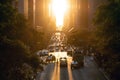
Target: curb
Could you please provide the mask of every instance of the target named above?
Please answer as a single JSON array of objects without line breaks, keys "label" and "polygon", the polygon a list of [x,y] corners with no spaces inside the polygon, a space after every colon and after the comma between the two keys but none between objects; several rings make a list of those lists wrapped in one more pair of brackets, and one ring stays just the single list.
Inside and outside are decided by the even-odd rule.
[{"label": "curb", "polygon": [[96,62],[94,58],[93,61],[98,68],[99,71],[103,74],[106,79],[107,80],[113,80],[111,79],[107,76],[107,72],[106,74],[103,69],[99,68],[97,63]]},{"label": "curb", "polygon": [[99,70],[104,76],[107,80],[111,80],[104,71],[100,68]]}]

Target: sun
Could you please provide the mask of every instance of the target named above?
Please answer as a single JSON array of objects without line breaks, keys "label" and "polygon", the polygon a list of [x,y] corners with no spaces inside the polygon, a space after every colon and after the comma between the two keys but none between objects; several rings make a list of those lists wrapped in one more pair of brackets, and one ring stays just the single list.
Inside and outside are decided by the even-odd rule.
[{"label": "sun", "polygon": [[51,9],[54,16],[55,16],[56,20],[56,26],[58,27],[62,27],[64,22],[65,13],[66,13],[68,8],[68,4],[67,0],[52,0],[51,4],[51,8],[53,9]]}]

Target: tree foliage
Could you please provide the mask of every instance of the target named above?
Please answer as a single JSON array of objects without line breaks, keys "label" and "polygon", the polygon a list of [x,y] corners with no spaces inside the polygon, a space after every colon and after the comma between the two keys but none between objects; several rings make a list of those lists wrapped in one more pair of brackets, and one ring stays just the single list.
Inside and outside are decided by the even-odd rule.
[{"label": "tree foliage", "polygon": [[120,23],[120,17],[119,19],[120,15],[119,16],[120,12],[120,4],[116,2],[110,2],[104,5],[100,6],[96,12],[95,19],[94,18],[94,23],[96,27],[96,39],[99,47],[100,45],[101,47],[101,49],[106,49],[106,48],[114,52],[119,53],[120,47],[120,25],[119,21]]},{"label": "tree foliage", "polygon": [[85,46],[89,45],[90,35],[91,37],[91,32],[87,30],[78,30],[74,32],[71,32],[67,35],[68,39],[68,44],[80,47],[87,47]]},{"label": "tree foliage", "polygon": [[42,69],[41,65],[40,67],[40,62],[38,57],[34,55],[36,54],[32,52],[34,52],[40,48],[43,47],[39,44],[41,46],[36,46],[38,42],[42,44],[43,44],[42,39],[42,33],[37,31],[34,29],[32,27],[22,14],[19,14],[16,9],[12,5],[12,1],[14,0],[0,0],[0,71],[1,71],[0,75],[0,79],[5,80],[33,80],[33,78],[36,73],[36,71]]},{"label": "tree foliage", "polygon": [[[32,69],[31,68],[33,67],[29,68],[31,66],[27,65],[30,66],[26,69],[22,69],[25,67],[24,64],[28,64],[28,59],[29,61],[31,54],[30,56],[30,52],[29,50],[26,46],[25,44],[24,44],[20,41],[15,41],[11,40],[4,38],[6,39],[1,39],[0,42],[0,69],[1,73],[0,74],[0,78],[4,80],[17,80],[15,79],[19,80],[24,77],[26,76],[30,78],[30,75],[25,73],[29,73],[25,71],[27,70],[28,68],[30,72],[31,71],[33,75]],[[23,74],[24,72],[24,76]],[[17,79],[18,78],[20,79]]]},{"label": "tree foliage", "polygon": [[113,80],[118,80],[120,79],[119,75],[120,77],[120,70],[119,72],[118,68],[120,65],[120,57],[119,59],[120,55],[120,4],[119,0],[111,0],[109,1],[105,4],[99,6],[95,14],[94,22],[95,28],[94,35],[95,33],[94,39],[95,43],[94,44],[97,50],[96,58],[100,67],[104,68],[106,72],[107,71],[111,76],[111,78],[115,79]]}]

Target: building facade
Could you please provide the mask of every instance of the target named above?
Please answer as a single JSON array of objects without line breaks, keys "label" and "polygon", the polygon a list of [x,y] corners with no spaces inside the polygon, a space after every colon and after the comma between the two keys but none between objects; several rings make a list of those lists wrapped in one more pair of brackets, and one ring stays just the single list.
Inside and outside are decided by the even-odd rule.
[{"label": "building facade", "polygon": [[24,14],[27,19],[28,19],[28,0],[18,0],[18,9],[19,13],[20,13]]},{"label": "building facade", "polygon": [[51,0],[36,0],[36,6],[35,11],[36,9],[35,14],[35,19],[36,21],[35,22],[36,26],[40,27],[44,29],[52,30],[53,27],[55,27],[55,21],[54,17],[50,14],[49,9],[49,5]]},{"label": "building facade", "polygon": [[70,28],[73,27],[77,29],[84,29],[88,28],[88,0],[69,0],[70,4],[70,6],[68,14],[68,21],[67,19],[65,24],[68,24],[66,26]]},{"label": "building facade", "polygon": [[[72,27],[82,29],[86,29],[87,27],[87,29],[93,26],[92,23],[92,22],[94,15],[95,12],[97,7],[102,3],[108,0],[68,0],[69,4],[70,4],[69,9],[65,16],[64,21],[64,27]],[[49,10],[49,4],[51,0],[18,0],[18,4],[17,2],[18,7],[18,11],[23,14],[24,14],[27,19],[32,23],[34,27],[44,27],[42,26],[46,27],[50,27],[55,26],[55,20],[54,16],[52,16]]]}]

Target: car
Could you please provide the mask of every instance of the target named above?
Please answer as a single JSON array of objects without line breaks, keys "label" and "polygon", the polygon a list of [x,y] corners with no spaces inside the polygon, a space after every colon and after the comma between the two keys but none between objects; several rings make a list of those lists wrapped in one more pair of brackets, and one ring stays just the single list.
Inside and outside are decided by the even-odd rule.
[{"label": "car", "polygon": [[60,67],[67,67],[67,58],[65,57],[61,57],[60,60]]},{"label": "car", "polygon": [[73,50],[73,49],[69,47],[67,50],[67,54],[70,56],[72,56]]},{"label": "car", "polygon": [[61,49],[61,52],[65,52],[65,50],[63,49]]},{"label": "car", "polygon": [[48,50],[46,49],[41,50],[39,51],[39,55],[40,57],[44,56],[48,56]]},{"label": "car", "polygon": [[46,58],[46,62],[49,62],[47,63],[52,62],[56,60],[56,57],[55,56],[51,54],[52,55],[50,55]]},{"label": "car", "polygon": [[56,58],[53,54],[52,57],[52,61],[56,61]]},{"label": "car", "polygon": [[71,69],[79,69],[80,67],[79,63],[76,61],[72,61],[71,64]]},{"label": "car", "polygon": [[50,49],[49,52],[54,52],[54,50],[52,49]]},{"label": "car", "polygon": [[46,59],[47,64],[48,63],[52,61],[52,56],[48,56]]}]

